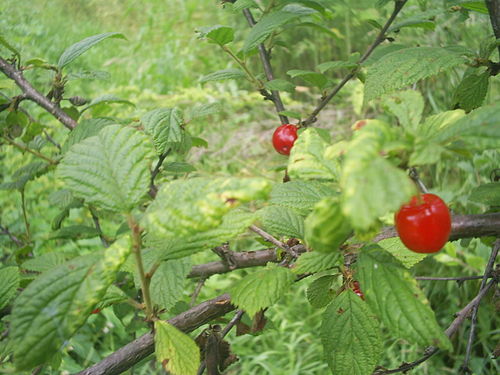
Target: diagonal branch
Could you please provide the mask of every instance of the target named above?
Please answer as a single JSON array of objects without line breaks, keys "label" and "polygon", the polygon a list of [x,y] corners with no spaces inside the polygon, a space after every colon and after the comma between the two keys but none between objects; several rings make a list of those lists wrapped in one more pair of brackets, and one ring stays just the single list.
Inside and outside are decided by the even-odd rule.
[{"label": "diagonal branch", "polygon": [[[500,0],[486,0],[486,6],[487,6],[493,31],[496,38],[496,39],[500,39]],[[498,47],[499,54],[500,56],[500,44]]]},{"label": "diagonal branch", "polygon": [[[263,43],[260,43],[258,47],[260,59],[263,66],[266,77],[268,81],[272,81],[274,78],[272,67],[270,61],[270,56]],[[289,122],[287,116],[281,115],[279,113],[285,110],[283,103],[281,99],[279,91],[273,90],[271,92],[271,99],[273,102],[277,111],[282,124],[288,124]],[[256,23],[256,22],[250,10],[248,8],[243,10],[243,13],[250,27],[253,27]]]},{"label": "diagonal branch", "polygon": [[52,102],[45,96],[35,89],[24,77],[21,70],[19,70],[0,56],[0,69],[8,78],[12,79],[23,92],[26,98],[36,103],[52,115],[66,127],[71,130],[77,126],[77,122],[68,115],[58,106]]},{"label": "diagonal branch", "polygon": [[[382,43],[385,40],[387,31],[407,2],[409,0],[397,0],[395,3],[394,9],[390,17],[378,34],[375,40],[361,57],[357,64],[365,62],[378,45]],[[317,121],[317,116],[321,111],[338,93],[345,85],[349,81],[356,75],[358,68],[355,68],[343,78],[339,84],[334,88],[330,94],[326,96],[306,119],[300,123],[301,125],[306,127]]]}]

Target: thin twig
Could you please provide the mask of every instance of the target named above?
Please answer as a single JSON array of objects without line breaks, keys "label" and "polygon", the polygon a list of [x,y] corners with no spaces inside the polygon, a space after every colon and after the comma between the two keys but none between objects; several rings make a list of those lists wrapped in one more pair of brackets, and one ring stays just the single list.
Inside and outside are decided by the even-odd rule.
[{"label": "thin twig", "polygon": [[60,151],[62,150],[62,146],[53,138],[49,135],[47,131],[44,128],[43,132],[47,140],[56,147]]},{"label": "thin twig", "polygon": [[[357,64],[365,62],[377,46],[385,40],[387,31],[408,0],[397,0],[394,9],[390,17],[377,36],[375,40],[361,57]],[[314,110],[305,120],[301,122],[302,126],[306,127],[315,122],[319,113],[342,88],[346,83],[356,75],[358,68],[354,68],[351,72],[347,74],[337,86],[333,89],[331,93],[324,98]]]},{"label": "thin twig", "polygon": [[[472,346],[474,341],[477,324],[477,318],[479,307],[479,303],[472,309],[471,320],[471,325],[465,353],[464,361],[461,367],[461,372],[467,374],[473,373],[468,366],[472,350]],[[488,279],[488,275],[492,272],[495,261],[497,257],[500,246],[500,239],[497,239],[494,245],[488,262],[485,271],[480,287],[480,291],[485,288]]]},{"label": "thin twig", "polygon": [[20,247],[24,246],[24,244],[18,237],[11,233],[8,227],[3,227],[5,226],[0,225],[0,234],[7,235],[11,241],[13,241],[16,245]]},{"label": "thin twig", "polygon": [[[270,56],[263,43],[260,43],[258,47],[260,59],[263,66],[266,77],[268,81],[274,80],[274,76],[272,68],[270,61]],[[279,91],[273,90],[271,92],[271,97],[277,111],[282,124],[287,124],[289,121],[287,117],[278,113],[285,110],[283,103],[281,99]],[[253,27],[256,23],[256,22],[249,8],[243,10],[243,13],[250,27]]]},{"label": "thin twig", "polygon": [[27,152],[40,158],[46,161],[50,164],[53,165],[57,165],[59,162],[50,158],[35,150],[31,149],[28,147],[24,145],[18,143],[6,136],[2,136],[2,139],[6,140],[9,144],[19,149],[19,150]]},{"label": "thin twig", "polygon": [[24,223],[25,224],[26,234],[29,243],[30,240],[31,242],[30,224],[28,219],[26,203],[25,196],[25,191],[23,188],[20,192],[21,196],[21,205]]},{"label": "thin twig", "polygon": [[159,156],[158,161],[153,170],[151,174],[150,183],[150,189],[149,193],[152,198],[155,198],[158,191],[158,189],[155,184],[155,179],[159,173],[162,165],[164,161],[169,154],[170,153],[170,149],[168,149],[168,150]]},{"label": "thin twig", "polygon": [[256,233],[264,239],[269,242],[275,245],[283,250],[289,255],[295,258],[296,254],[293,253],[288,246],[260,228],[254,225],[250,225],[249,229]]},{"label": "thin twig", "polygon": [[[500,39],[500,1],[498,0],[486,0],[486,4],[489,12],[490,20],[494,34],[495,35],[496,39]],[[500,44],[498,47],[499,54],[500,56]]]},{"label": "thin twig", "polygon": [[24,77],[21,71],[0,56],[0,69],[8,78],[12,79],[23,92],[26,98],[36,103],[50,113],[66,127],[71,130],[77,126],[77,122],[68,115],[58,106],[52,102],[45,96],[35,89]]},{"label": "thin twig", "polygon": [[197,297],[198,297],[207,279],[204,277],[202,277],[198,282],[194,291],[191,297],[190,307],[192,307],[195,305]]},{"label": "thin twig", "polygon": [[426,194],[429,193],[429,192],[427,188],[420,178],[419,175],[419,174],[416,168],[412,167],[411,169],[410,167],[409,175],[410,177],[418,187],[422,193]]}]

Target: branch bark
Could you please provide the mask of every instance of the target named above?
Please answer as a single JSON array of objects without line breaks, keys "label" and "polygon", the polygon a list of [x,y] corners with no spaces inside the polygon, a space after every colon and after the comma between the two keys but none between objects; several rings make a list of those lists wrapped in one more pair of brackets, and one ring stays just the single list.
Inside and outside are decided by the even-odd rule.
[{"label": "branch bark", "polygon": [[[500,39],[500,0],[486,0],[486,4],[489,12],[490,19],[494,34],[497,39]],[[499,55],[500,57],[500,46],[498,46]]]},{"label": "branch bark", "polygon": [[45,96],[35,89],[24,77],[21,70],[16,69],[14,65],[9,64],[6,60],[0,57],[0,69],[8,78],[12,79],[23,92],[26,98],[36,103],[52,115],[66,127],[71,130],[77,126],[77,122],[68,115],[58,106],[52,102]]}]

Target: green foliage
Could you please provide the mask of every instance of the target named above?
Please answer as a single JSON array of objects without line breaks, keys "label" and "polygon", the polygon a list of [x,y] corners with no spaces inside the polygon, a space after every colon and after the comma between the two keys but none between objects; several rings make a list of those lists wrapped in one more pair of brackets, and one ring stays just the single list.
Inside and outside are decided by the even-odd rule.
[{"label": "green foliage", "polygon": [[334,298],[325,311],[321,331],[321,335],[326,359],[333,374],[345,375],[349,374],[364,375],[372,374],[374,369],[378,362],[383,348],[380,333],[379,323],[363,300],[351,291],[346,291]]},{"label": "green foliage", "polygon": [[384,94],[389,93],[417,82],[425,78],[438,74],[438,73],[458,66],[464,64],[465,60],[460,54],[450,49],[433,47],[414,47],[399,50],[388,54],[384,56],[369,68],[365,85],[365,101],[368,102]]},{"label": "green foliage", "polygon": [[206,38],[211,42],[222,46],[231,42],[234,40],[234,30],[230,27],[218,25],[199,29],[200,36]]},{"label": "green foliage", "polygon": [[352,232],[352,228],[347,218],[343,215],[340,203],[338,197],[328,197],[320,201],[315,205],[313,210],[308,216],[305,221],[305,239],[308,246],[317,251],[324,253],[338,251],[340,246],[345,242]]},{"label": "green foliage", "polygon": [[191,263],[189,259],[179,259],[162,262],[154,274],[151,280],[151,293],[153,301],[162,308],[167,310],[174,306],[176,302],[180,300],[183,294],[186,277],[191,269]]},{"label": "green foliage", "polygon": [[84,39],[74,44],[66,49],[62,54],[59,59],[58,64],[59,69],[62,69],[95,45],[108,38],[118,38],[125,39],[125,36],[123,34],[115,32],[106,33],[95,35]]},{"label": "green foliage", "polygon": [[478,74],[472,73],[464,77],[455,90],[455,95],[456,101],[461,108],[468,112],[481,106],[486,96],[489,85],[489,73],[488,71]]},{"label": "green foliage", "polygon": [[146,133],[152,136],[154,144],[157,154],[161,155],[164,154],[172,148],[179,147],[182,143],[185,136],[183,128],[182,129],[183,123],[182,113],[176,108],[171,109],[168,108],[164,109],[159,109],[148,112],[142,116],[141,121],[144,126]]},{"label": "green foliage", "polygon": [[125,237],[115,243],[108,249],[75,259],[45,272],[31,283],[20,295],[16,300],[13,309],[11,335],[14,347],[14,362],[19,370],[29,369],[45,362],[53,356],[63,342],[71,337],[85,322],[95,305],[101,300],[107,289],[114,282],[117,271],[126,259],[130,251],[129,237]]},{"label": "green foliage", "polygon": [[157,359],[165,370],[174,375],[196,375],[200,361],[200,355],[198,346],[190,337],[183,333],[173,326],[166,322],[160,321],[155,321],[155,350]]},{"label": "green foliage", "polygon": [[220,70],[209,74],[202,77],[200,80],[201,83],[212,81],[217,81],[231,79],[237,79],[246,78],[246,74],[242,71],[238,69],[223,69],[225,70]]},{"label": "green foliage", "polygon": [[109,118],[92,118],[90,119],[85,119],[79,122],[78,126],[73,130],[69,134],[65,142],[62,147],[62,152],[65,153],[69,150],[71,146],[84,140],[90,137],[95,136],[106,126],[114,124],[113,120]]},{"label": "green foliage", "polygon": [[378,242],[378,245],[383,249],[390,253],[398,260],[407,268],[412,268],[416,264],[426,258],[427,254],[423,254],[410,251],[405,246],[398,237],[392,237]]},{"label": "green foliage", "polygon": [[309,286],[307,290],[307,299],[311,305],[317,308],[322,308],[326,306],[333,300],[337,293],[339,286],[337,282],[339,277],[332,275],[326,275],[318,278],[312,282]]},{"label": "green foliage", "polygon": [[300,257],[294,265],[293,272],[297,274],[314,273],[321,272],[341,265],[341,256],[340,252],[320,253],[322,252],[308,252],[300,256]]},{"label": "green foliage", "polygon": [[147,192],[149,181],[149,161],[151,150],[146,137],[134,129],[117,125],[111,125],[103,128],[96,136],[90,137],[71,147],[65,155],[58,168],[59,175],[63,178],[70,190],[77,196],[84,199],[87,203],[94,204],[99,207],[115,211],[127,212],[137,205]]},{"label": "green foliage", "polygon": [[492,183],[481,185],[474,189],[469,196],[469,200],[490,206],[500,206],[500,184],[499,182]]},{"label": "green foliage", "polygon": [[257,213],[262,221],[263,228],[270,234],[278,236],[285,236],[303,239],[304,237],[304,220],[294,209],[272,205],[264,208]]},{"label": "green foliage", "polygon": [[231,296],[231,302],[247,312],[250,316],[254,316],[257,312],[276,303],[286,292],[292,284],[295,278],[292,272],[286,268],[281,267],[269,262],[266,268],[252,273],[243,278],[232,287],[229,292]]},{"label": "green foliage", "polygon": [[417,287],[416,282],[407,271],[398,264],[389,254],[380,252],[376,247],[372,249],[366,248],[362,251],[356,264],[358,278],[366,297],[366,302],[381,320],[387,329],[396,336],[424,346],[437,346],[449,350],[451,349],[451,343],[437,322],[434,314],[421,290]]},{"label": "green foliage", "polygon": [[2,310],[11,300],[15,295],[19,286],[20,280],[19,273],[19,269],[16,267],[5,267],[0,269],[0,310]]}]

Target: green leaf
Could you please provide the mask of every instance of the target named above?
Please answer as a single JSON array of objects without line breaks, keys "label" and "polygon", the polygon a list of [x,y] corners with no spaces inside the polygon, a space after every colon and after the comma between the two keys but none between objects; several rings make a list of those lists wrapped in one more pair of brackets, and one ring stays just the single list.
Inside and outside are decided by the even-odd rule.
[{"label": "green leaf", "polygon": [[312,282],[308,288],[306,293],[308,301],[313,307],[317,308],[321,308],[326,306],[332,301],[336,294],[337,290],[340,286],[338,282],[338,277],[333,275],[327,275],[318,278]]},{"label": "green leaf", "polygon": [[188,336],[167,322],[158,320],[154,322],[155,328],[155,333],[154,337],[155,345],[155,354],[158,361],[167,372],[173,375],[196,375],[200,362],[200,352],[198,347],[194,341]]},{"label": "green leaf", "polygon": [[193,165],[185,162],[170,162],[172,163],[168,163],[164,166],[164,170],[169,173],[178,174],[189,173],[197,170],[196,169]]},{"label": "green leaf", "polygon": [[230,290],[231,302],[247,312],[252,317],[259,311],[276,303],[288,290],[293,283],[295,278],[294,274],[287,268],[277,266],[273,263],[269,263],[265,268],[250,274],[246,276],[235,284]]},{"label": "green leaf", "polygon": [[220,70],[209,74],[201,78],[199,81],[201,83],[212,81],[224,80],[231,79],[237,79],[246,78],[246,74],[242,71],[238,69],[223,69],[225,70]]},{"label": "green leaf", "polygon": [[51,193],[48,198],[50,205],[63,209],[70,205],[73,201],[74,197],[70,190],[66,189],[61,189]]},{"label": "green leaf", "polygon": [[488,9],[484,1],[467,1],[465,2],[460,2],[460,6],[465,9],[474,11],[485,14],[488,14]]},{"label": "green leaf", "polygon": [[85,256],[77,258],[44,273],[32,282],[20,295],[16,300],[13,309],[10,337],[14,344],[14,362],[18,370],[27,370],[43,363],[50,359],[73,334],[84,324],[94,307],[101,299],[114,280],[117,272],[126,259],[130,251],[130,241],[127,236],[114,243],[107,249]]},{"label": "green leaf", "polygon": [[315,273],[324,271],[335,267],[339,267],[342,265],[341,256],[340,252],[323,253],[319,252],[308,252],[301,255],[295,264],[292,270],[295,274]]},{"label": "green leaf", "polygon": [[391,139],[390,128],[385,124],[376,120],[367,120],[367,124],[361,129],[355,132],[354,138],[350,143],[346,153],[341,177],[342,195],[342,211],[350,220],[352,226],[356,229],[364,231],[376,224],[378,218],[398,209],[403,203],[407,202],[416,191],[415,186],[404,171],[397,168],[379,154],[383,144],[386,140]]},{"label": "green leaf", "polygon": [[62,152],[63,154],[67,152],[71,146],[82,141],[87,138],[97,135],[103,128],[109,125],[116,124],[113,120],[109,118],[93,118],[89,119],[85,119],[80,122],[77,127],[72,130],[69,134],[65,142],[62,147]]},{"label": "green leaf", "polygon": [[197,233],[184,238],[180,237],[172,238],[167,241],[162,238],[151,238],[152,243],[158,253],[158,259],[162,260],[179,259],[203,251],[211,249],[236,237],[246,231],[248,227],[256,221],[256,214],[235,210],[230,212],[223,217],[221,225],[215,228],[202,232]]},{"label": "green leaf", "polygon": [[375,246],[370,249],[366,248],[360,252],[356,265],[358,279],[363,288],[366,300],[372,309],[382,321],[387,329],[395,336],[422,346],[436,346],[449,350],[451,349],[451,343],[437,322],[434,314],[427,300],[408,271],[403,268],[392,256],[379,250]]},{"label": "green leaf", "polygon": [[462,141],[474,148],[479,150],[500,148],[500,126],[498,120],[500,117],[500,103],[490,105],[481,107],[473,111],[446,127],[431,140],[438,142],[446,143],[458,140]]},{"label": "green leaf", "polygon": [[467,112],[468,112],[481,106],[485,98],[488,91],[490,73],[486,71],[480,74],[475,74],[473,73],[465,76],[455,90],[455,99],[459,106]]},{"label": "green leaf", "polygon": [[327,71],[331,70],[348,69],[352,69],[357,67],[357,65],[355,62],[347,61],[330,61],[318,65],[316,68],[322,73],[324,73]]},{"label": "green leaf", "polygon": [[33,180],[49,171],[49,164],[45,162],[38,161],[34,161],[22,167],[15,171],[12,175],[12,181],[0,184],[0,190],[18,190],[20,191],[24,189],[26,184],[30,181]]},{"label": "green leaf", "polygon": [[276,184],[271,191],[270,204],[278,205],[294,209],[302,215],[305,216],[311,211],[317,202],[326,197],[333,196],[338,194],[335,188],[328,184],[315,181],[291,181],[284,184]]},{"label": "green leaf", "polygon": [[337,375],[368,375],[372,374],[380,358],[383,349],[379,324],[377,320],[372,314],[366,303],[353,292],[349,290],[337,296],[324,312],[321,330],[321,337],[324,349],[325,357],[333,374]]},{"label": "green leaf", "polygon": [[44,272],[54,268],[66,262],[67,258],[65,254],[59,252],[53,251],[55,252],[46,253],[26,261],[22,264],[22,268],[30,271],[37,272]]},{"label": "green leaf", "polygon": [[99,236],[99,232],[96,228],[83,225],[72,225],[70,226],[64,227],[56,231],[50,235],[49,239],[74,239],[91,238]]},{"label": "green leaf", "polygon": [[213,103],[209,103],[196,106],[190,110],[189,115],[192,121],[192,119],[204,117],[220,112],[222,108],[221,104],[219,102],[215,102]]},{"label": "green leaf", "polygon": [[469,196],[469,200],[490,206],[500,206],[500,183],[494,182],[495,183],[490,183],[478,186],[473,190]]},{"label": "green leaf", "polygon": [[152,301],[163,309],[167,309],[168,310],[174,306],[176,302],[180,300],[183,295],[186,278],[191,269],[191,263],[189,258],[183,258],[185,259],[171,260],[166,262],[162,262],[152,277],[150,286]]},{"label": "green leaf", "polygon": [[90,137],[70,148],[62,160],[58,168],[59,175],[63,178],[70,190],[78,197],[85,199],[87,203],[94,204],[98,207],[114,211],[129,212],[139,203],[148,190],[149,184],[149,162],[152,152],[150,144],[145,136],[132,128],[115,125],[110,125],[103,128],[97,136]]},{"label": "green leaf", "polygon": [[165,238],[186,237],[193,234],[210,230],[215,228],[221,224],[225,214],[240,204],[254,200],[266,198],[271,188],[270,182],[261,178],[195,178],[187,180],[177,180],[163,185],[160,189],[155,200],[151,203],[144,216],[144,226],[156,236]]},{"label": "green leaf", "polygon": [[218,25],[214,26],[201,28],[198,31],[202,37],[204,37],[212,43],[218,44],[218,45],[222,46],[231,42],[234,40],[234,32],[233,28],[227,26]]},{"label": "green leaf", "polygon": [[308,179],[338,180],[339,172],[339,166],[337,161],[327,157],[327,144],[318,131],[313,128],[309,128],[299,134],[295,142],[290,154],[288,166],[288,172],[291,178]]},{"label": "green leaf", "polygon": [[417,82],[423,79],[451,69],[457,66],[465,63],[465,59],[459,54],[444,48],[436,47],[416,47],[403,49],[387,54],[368,68],[367,78],[365,84],[365,102],[368,102],[384,94],[392,92]]},{"label": "green leaf", "polygon": [[422,96],[418,91],[412,90],[407,90],[384,96],[382,100],[382,105],[385,110],[397,117],[401,126],[412,131],[412,132],[417,131],[417,127],[420,123],[424,107],[424,101]]},{"label": "green leaf", "polygon": [[261,43],[265,41],[270,34],[278,28],[289,22],[294,19],[298,18],[300,15],[284,11],[275,11],[277,12],[270,13],[262,17],[262,18],[251,30],[244,43],[243,50],[246,53],[255,48]]},{"label": "green leaf", "polygon": [[255,2],[255,0],[238,0],[233,4],[232,5],[232,10],[236,12],[236,11],[240,11],[244,9],[251,8],[258,8],[258,6]]},{"label": "green leaf", "polygon": [[17,61],[20,61],[21,57],[21,56],[18,50],[14,47],[1,35],[0,36],[0,44],[12,52],[16,57]]},{"label": "green leaf", "polygon": [[280,79],[275,79],[265,83],[265,88],[272,91],[274,90],[279,91],[284,91],[293,92],[295,89],[295,85],[292,83],[286,80]]},{"label": "green leaf", "polygon": [[0,310],[4,309],[15,295],[20,285],[19,269],[16,267],[4,267],[0,269]]},{"label": "green leaf", "polygon": [[103,103],[117,103],[124,104],[135,107],[135,104],[127,100],[119,98],[111,94],[106,94],[93,99],[90,102],[86,107],[81,110],[81,114],[82,113],[88,109]]},{"label": "green leaf", "polygon": [[120,33],[116,32],[107,32],[109,33],[98,34],[84,39],[74,44],[66,49],[62,54],[59,59],[58,64],[59,70],[66,66],[78,57],[84,53],[95,45],[104,40],[108,38],[115,38],[126,39],[124,35]]},{"label": "green leaf", "polygon": [[380,247],[388,252],[392,255],[399,261],[407,268],[409,269],[427,257],[428,254],[423,254],[414,252],[409,250],[401,241],[399,237],[395,237],[391,238],[385,239],[377,243]]},{"label": "green leaf", "polygon": [[314,250],[327,253],[337,251],[342,244],[348,239],[352,232],[352,228],[348,219],[343,215],[338,197],[328,197],[320,201],[315,205],[314,209],[305,220],[305,239],[308,246]]},{"label": "green leaf", "polygon": [[176,108],[161,108],[148,112],[141,117],[141,121],[144,126],[145,132],[153,137],[153,141],[157,154],[159,155],[163,154],[172,147],[176,146],[178,147],[183,141],[184,136],[182,112]]},{"label": "green leaf", "polygon": [[300,120],[302,117],[300,113],[293,111],[282,111],[277,114],[289,117]]},{"label": "green leaf", "polygon": [[317,87],[321,89],[322,89],[327,85],[328,81],[327,77],[320,73],[315,72],[311,71],[302,70],[298,70],[294,69],[296,70],[291,70],[287,71],[287,74],[291,76],[293,78],[299,77]]},{"label": "green leaf", "polygon": [[262,221],[263,228],[269,233],[279,237],[284,236],[303,239],[304,237],[304,219],[294,210],[290,208],[272,205],[259,210],[258,213]]}]

